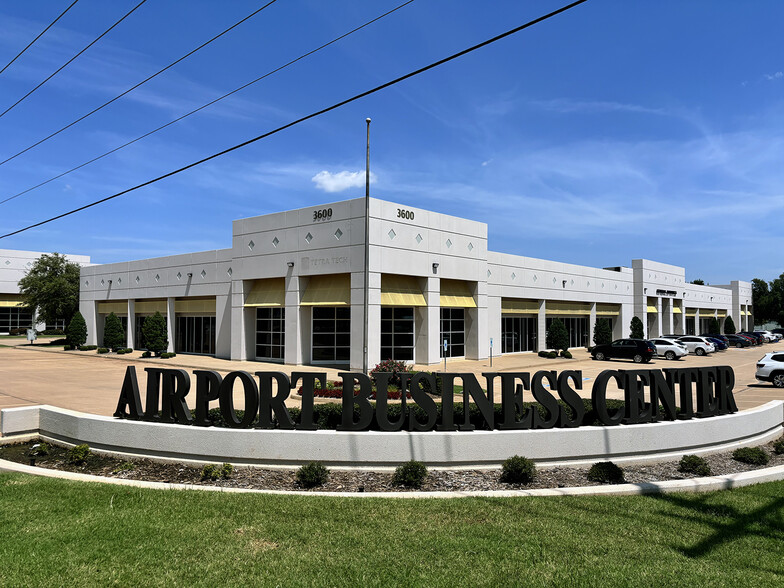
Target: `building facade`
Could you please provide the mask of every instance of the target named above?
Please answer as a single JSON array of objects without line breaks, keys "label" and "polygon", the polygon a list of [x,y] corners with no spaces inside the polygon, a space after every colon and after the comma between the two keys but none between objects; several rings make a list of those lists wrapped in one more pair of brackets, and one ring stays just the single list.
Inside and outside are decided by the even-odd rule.
[{"label": "building facade", "polygon": [[[628,336],[631,317],[640,316],[650,336],[672,333],[699,333],[711,316],[721,323],[730,315],[739,329],[751,327],[751,285],[737,280],[726,286],[698,286],[686,283],[684,268],[643,260],[633,260],[632,267],[594,268],[487,251],[487,224],[371,198],[369,227],[367,344],[368,366],[389,358],[422,364],[438,364],[444,356],[483,359],[491,354],[522,353],[545,349],[545,330],[556,317],[566,323],[572,347],[589,345],[596,319],[608,318],[615,338]],[[166,316],[170,351],[207,354],[235,360],[275,361],[290,364],[330,364],[362,369],[365,350],[365,199],[356,199],[233,221],[232,248],[82,268],[80,309],[88,324],[88,343],[100,344],[105,316],[114,311],[125,324],[129,347],[144,348],[141,324],[156,311]]]},{"label": "building facade", "polygon": [[[62,328],[66,325],[61,321],[48,325],[38,320],[34,309],[30,309],[22,305],[18,283],[35,262],[44,253],[38,252],[0,249],[0,334],[7,334],[12,331],[31,328],[34,324],[37,330]],[[90,256],[67,254],[64,256],[70,261],[78,264],[83,267],[90,264]]]}]

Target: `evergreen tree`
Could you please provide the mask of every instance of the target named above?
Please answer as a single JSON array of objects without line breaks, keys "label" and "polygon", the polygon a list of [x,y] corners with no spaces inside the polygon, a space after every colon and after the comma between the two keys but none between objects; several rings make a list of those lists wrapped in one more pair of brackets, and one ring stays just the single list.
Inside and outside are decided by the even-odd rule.
[{"label": "evergreen tree", "polygon": [[718,321],[715,316],[708,320],[708,334],[716,334],[720,333],[720,326]]},{"label": "evergreen tree", "polygon": [[645,339],[644,327],[641,319],[636,316],[634,316],[631,321],[630,328],[631,331],[630,338],[637,339]]},{"label": "evergreen tree", "polygon": [[610,344],[612,341],[612,333],[609,320],[607,319],[598,319],[594,325],[593,342],[597,345]]},{"label": "evergreen tree", "polygon": [[552,320],[552,322],[546,333],[546,344],[549,349],[559,351],[568,349],[569,345],[569,335],[563,322],[559,319]]},{"label": "evergreen tree", "polygon": [[733,320],[731,316],[727,316],[724,323],[724,334],[736,334],[736,328]]},{"label": "evergreen tree", "polygon": [[167,326],[166,320],[158,311],[153,315],[145,318],[142,328],[143,339],[148,350],[155,353],[157,355],[167,350],[168,346]]},{"label": "evergreen tree", "polygon": [[77,348],[85,344],[87,339],[87,328],[85,320],[79,311],[77,311],[67,326],[65,331],[67,340],[69,345],[75,348]]},{"label": "evergreen tree", "polygon": [[122,327],[122,323],[119,317],[113,312],[106,317],[104,327],[103,346],[115,350],[122,347],[125,347],[126,341],[126,335]]}]

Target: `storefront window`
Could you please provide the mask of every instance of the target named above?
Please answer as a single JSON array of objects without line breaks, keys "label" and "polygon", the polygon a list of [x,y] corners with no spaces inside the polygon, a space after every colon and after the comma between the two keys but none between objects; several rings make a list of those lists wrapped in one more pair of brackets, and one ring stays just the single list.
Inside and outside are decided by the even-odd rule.
[{"label": "storefront window", "polygon": [[538,317],[533,317],[508,315],[502,317],[502,330],[501,353],[510,353],[536,350],[537,346],[537,329]]},{"label": "storefront window", "polygon": [[350,307],[344,306],[338,307],[314,306],[312,313],[312,362],[323,362],[348,363],[350,359],[351,336],[350,331]]},{"label": "storefront window", "polygon": [[256,358],[261,359],[275,361],[283,361],[284,357],[285,341],[285,308],[279,307],[261,307],[256,309]]},{"label": "storefront window", "polygon": [[[441,357],[461,357],[465,355],[465,309],[461,308],[441,308],[441,323],[439,347]],[[445,339],[447,342],[447,349],[445,353],[443,343]]]},{"label": "storefront window", "polygon": [[414,307],[382,307],[381,312],[381,360],[391,359],[401,361],[414,361]]}]

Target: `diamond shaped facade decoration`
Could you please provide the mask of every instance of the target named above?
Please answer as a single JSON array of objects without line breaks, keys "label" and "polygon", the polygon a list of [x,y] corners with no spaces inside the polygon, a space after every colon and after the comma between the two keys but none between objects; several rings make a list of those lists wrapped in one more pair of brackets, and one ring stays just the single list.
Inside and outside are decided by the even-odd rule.
[{"label": "diamond shaped facade decoration", "polygon": [[447,247],[450,248],[451,248],[452,244],[452,241],[449,239],[447,239],[446,244]]},{"label": "diamond shaped facade decoration", "polygon": [[159,274],[156,274],[155,279],[156,282],[159,282],[160,281],[160,277]]},{"label": "diamond shaped facade decoration", "polygon": [[181,280],[182,276],[181,272],[178,272],[176,276],[178,280]]},{"label": "diamond shaped facade decoration", "polygon": [[472,251],[474,247],[472,243],[469,242],[468,246],[467,247],[469,251]]},{"label": "diamond shaped facade decoration", "polygon": [[102,279],[100,283],[102,286],[105,284],[105,281]]},{"label": "diamond shaped facade decoration", "polygon": [[305,235],[305,240],[309,243],[311,242],[313,238],[312,234],[308,232],[306,236]]},{"label": "diamond shaped facade decoration", "polygon": [[535,274],[533,277],[533,281],[535,282],[539,279],[538,278]]},{"label": "diamond shaped facade decoration", "polygon": [[206,271],[204,270],[203,269],[200,273],[201,277],[204,278],[206,277]]},{"label": "diamond shaped facade decoration", "polygon": [[553,278],[553,282],[554,284],[558,281],[557,280],[554,276]]},{"label": "diamond shaped facade decoration", "polygon": [[122,282],[122,278],[118,278],[117,282],[119,283],[117,284],[121,284]]},{"label": "diamond shaped facade decoration", "polygon": [[392,240],[395,238],[396,234],[394,230],[393,229],[389,229],[391,230],[388,232],[389,239]]},{"label": "diamond shaped facade decoration", "polygon": [[280,241],[279,240],[277,237],[274,237],[272,241],[273,246],[274,246],[276,249]]},{"label": "diamond shaped facade decoration", "polygon": [[250,242],[249,240],[248,246],[249,250],[253,250],[255,246],[255,244],[253,240],[251,240]]},{"label": "diamond shaped facade decoration", "polygon": [[340,240],[341,236],[342,238],[343,233],[339,227],[334,234],[337,240]]},{"label": "diamond shaped facade decoration", "polygon": [[10,265],[10,261],[8,260],[6,260],[5,263],[5,265]]},{"label": "diamond shaped facade decoration", "polygon": [[231,267],[227,269],[227,275],[230,276],[233,274],[233,271]]},{"label": "diamond shaped facade decoration", "polygon": [[492,274],[490,270],[488,268],[487,272],[487,276],[488,278],[491,277]]},{"label": "diamond shaped facade decoration", "polygon": [[420,243],[423,239],[421,235],[422,234],[417,234],[415,239],[418,245]]},{"label": "diamond shaped facade decoration", "polygon": [[136,276],[135,281],[138,284],[140,281],[140,277],[138,276]]},{"label": "diamond shaped facade decoration", "polygon": [[516,278],[516,273],[514,272],[512,272],[511,276],[512,280],[515,280]]},{"label": "diamond shaped facade decoration", "polygon": [[89,286],[89,282],[87,279],[85,282],[85,286]]}]

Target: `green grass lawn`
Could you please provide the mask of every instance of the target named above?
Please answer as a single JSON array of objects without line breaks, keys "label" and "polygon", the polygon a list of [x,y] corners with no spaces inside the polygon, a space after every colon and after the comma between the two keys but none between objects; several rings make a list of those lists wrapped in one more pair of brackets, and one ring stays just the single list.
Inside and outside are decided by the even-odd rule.
[{"label": "green grass lawn", "polygon": [[61,481],[16,474],[0,474],[0,586],[126,585],[291,586],[467,586],[554,585],[571,586],[780,586],[784,575],[784,482],[770,483],[726,492],[635,497],[490,498],[399,500],[227,494],[195,491],[162,491]]}]

